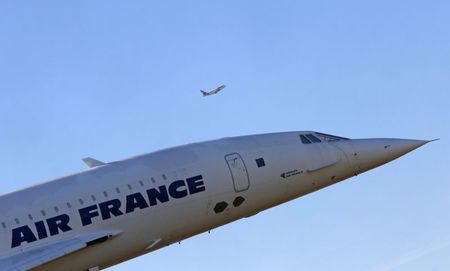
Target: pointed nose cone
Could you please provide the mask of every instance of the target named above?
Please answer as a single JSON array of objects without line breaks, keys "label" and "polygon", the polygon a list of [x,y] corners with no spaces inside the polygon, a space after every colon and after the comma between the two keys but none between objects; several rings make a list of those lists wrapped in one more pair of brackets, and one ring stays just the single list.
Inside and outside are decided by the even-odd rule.
[{"label": "pointed nose cone", "polygon": [[355,140],[352,140],[353,153],[350,160],[357,173],[360,173],[382,165],[402,156],[422,146],[431,141],[421,140],[397,139],[359,139]]},{"label": "pointed nose cone", "polygon": [[390,161],[402,156],[426,144],[430,142],[430,141],[423,140],[419,140],[397,139],[391,139],[389,144],[384,146],[384,147],[388,152],[388,160]]}]

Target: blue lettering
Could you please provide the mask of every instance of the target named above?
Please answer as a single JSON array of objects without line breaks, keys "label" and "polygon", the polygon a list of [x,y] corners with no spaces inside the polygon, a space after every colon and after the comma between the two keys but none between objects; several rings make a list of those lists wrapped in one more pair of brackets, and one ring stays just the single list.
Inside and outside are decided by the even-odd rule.
[{"label": "blue lettering", "polygon": [[[198,175],[185,180],[178,180],[171,183],[168,187],[164,185],[146,190],[148,200],[140,193],[131,194],[126,196],[126,208],[125,213],[131,213],[138,209],[144,209],[162,203],[168,202],[170,198],[179,199],[186,197],[186,196],[202,192],[206,190],[202,175]],[[63,214],[58,216],[34,223],[37,235],[27,225],[16,228],[12,230],[12,239],[11,246],[12,248],[20,246],[24,243],[30,243],[66,232],[71,231],[72,227],[69,225],[71,217],[67,214]],[[101,216],[104,221],[114,217],[122,216],[124,212],[120,210],[122,203],[120,199],[114,199],[108,201],[86,207],[78,210],[82,225],[85,226],[93,224],[93,218]]]},{"label": "blue lettering", "polygon": [[61,232],[66,232],[72,230],[72,228],[68,225],[70,220],[70,217],[66,214],[62,215],[47,219],[47,223],[49,230],[50,235],[53,236],[59,234],[61,230]]},{"label": "blue lettering", "polygon": [[14,229],[12,231],[12,239],[11,248],[17,247],[21,245],[24,241],[25,242],[29,243],[37,241],[36,237],[29,227],[25,225]]},{"label": "blue lettering", "polygon": [[35,226],[38,234],[38,238],[40,239],[44,239],[48,237],[47,231],[45,226],[44,221],[39,221],[35,223]]},{"label": "blue lettering", "polygon": [[141,193],[136,193],[134,194],[128,195],[126,198],[126,213],[129,213],[134,212],[134,211],[136,208],[143,209],[150,207],[144,198]]},{"label": "blue lettering", "polygon": [[150,206],[154,206],[157,205],[157,200],[158,200],[162,203],[169,201],[169,197],[168,192],[166,186],[160,186],[158,191],[156,188],[152,188],[146,191],[149,199]]},{"label": "blue lettering", "polygon": [[202,174],[197,176],[193,177],[187,179],[187,183],[189,190],[190,194],[194,194],[205,191],[206,189],[204,185]]},{"label": "blue lettering", "polygon": [[82,222],[82,225],[85,226],[92,224],[92,218],[99,216],[99,214],[97,210],[97,205],[92,205],[90,206],[89,206],[79,210],[79,214]]},{"label": "blue lettering", "polygon": [[178,199],[186,197],[188,194],[187,190],[185,189],[180,190],[180,188],[184,188],[186,186],[184,181],[180,180],[174,182],[169,185],[169,192],[170,196],[176,199]]},{"label": "blue lettering", "polygon": [[101,210],[102,219],[105,220],[109,219],[113,216],[110,215],[112,215],[116,217],[123,215],[123,213],[120,209],[121,205],[121,201],[117,199],[112,200],[108,201],[99,204],[100,212]]}]

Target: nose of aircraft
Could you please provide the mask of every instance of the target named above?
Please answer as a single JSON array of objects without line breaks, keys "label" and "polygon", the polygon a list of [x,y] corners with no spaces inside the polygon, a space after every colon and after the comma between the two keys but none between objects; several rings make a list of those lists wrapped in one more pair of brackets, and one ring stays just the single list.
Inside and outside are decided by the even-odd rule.
[{"label": "nose of aircraft", "polygon": [[353,153],[347,153],[350,159],[351,164],[355,167],[356,173],[360,173],[382,165],[408,153],[431,141],[421,140],[399,139],[356,139],[354,140],[350,140]]},{"label": "nose of aircraft", "polygon": [[398,139],[392,139],[388,140],[389,145],[382,146],[389,151],[389,161],[393,160],[410,152],[426,144],[431,141],[423,140],[418,140]]}]

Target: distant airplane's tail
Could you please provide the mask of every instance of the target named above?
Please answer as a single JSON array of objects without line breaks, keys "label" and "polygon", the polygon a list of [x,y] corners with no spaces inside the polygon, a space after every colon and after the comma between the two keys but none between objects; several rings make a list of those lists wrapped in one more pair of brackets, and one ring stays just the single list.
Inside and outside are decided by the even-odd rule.
[{"label": "distant airplane's tail", "polygon": [[199,91],[204,95],[202,96],[206,96],[210,94],[202,90]]}]

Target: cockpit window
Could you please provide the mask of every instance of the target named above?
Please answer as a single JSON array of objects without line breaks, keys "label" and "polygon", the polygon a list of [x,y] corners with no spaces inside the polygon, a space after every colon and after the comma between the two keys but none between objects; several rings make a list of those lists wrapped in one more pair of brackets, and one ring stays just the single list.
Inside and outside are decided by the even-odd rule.
[{"label": "cockpit window", "polygon": [[345,140],[349,140],[349,138],[346,138],[332,135],[321,133],[316,132],[315,134],[324,141],[336,141]]},{"label": "cockpit window", "polygon": [[311,142],[316,143],[320,143],[321,141],[320,139],[311,134],[306,134],[306,136]]},{"label": "cockpit window", "polygon": [[311,144],[312,143],[308,138],[307,140],[306,136],[302,135],[300,135],[301,140],[303,144]]},{"label": "cockpit window", "polygon": [[311,134],[303,134],[299,135],[302,143],[305,144],[310,144],[323,142],[338,141],[345,140],[349,140],[348,138],[340,137],[322,133],[314,132],[314,134],[310,133]]}]

